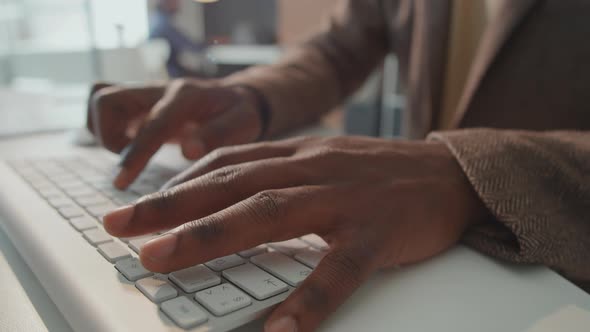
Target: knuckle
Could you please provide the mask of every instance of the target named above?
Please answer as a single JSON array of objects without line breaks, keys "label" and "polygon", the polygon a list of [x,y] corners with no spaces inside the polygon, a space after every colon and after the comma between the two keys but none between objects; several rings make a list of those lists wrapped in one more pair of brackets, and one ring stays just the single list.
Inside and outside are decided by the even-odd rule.
[{"label": "knuckle", "polygon": [[189,222],[182,226],[182,233],[187,234],[197,241],[206,242],[214,241],[220,238],[224,234],[225,230],[224,224],[220,218],[215,216],[211,216],[206,218]]},{"label": "knuckle", "polygon": [[216,149],[208,154],[206,158],[207,162],[207,164],[211,167],[215,167],[215,168],[226,164],[233,150],[232,148],[228,147],[222,147]]},{"label": "knuckle", "polygon": [[336,251],[324,258],[322,262],[324,265],[324,281],[328,283],[332,287],[340,289],[344,288],[357,287],[362,282],[364,271],[362,261],[356,258],[356,255],[348,251]]},{"label": "knuckle", "polygon": [[236,166],[228,166],[209,173],[207,180],[212,184],[224,191],[224,192],[231,193],[232,189],[232,184],[239,178],[242,173],[241,167]]},{"label": "knuckle", "polygon": [[275,190],[269,190],[258,193],[251,198],[251,203],[247,205],[250,214],[253,220],[257,221],[263,224],[270,224],[279,222],[284,214],[285,199],[282,194]]},{"label": "knuckle", "polygon": [[112,94],[107,92],[101,91],[97,91],[96,93],[91,96],[91,105],[95,111],[100,111],[108,107],[112,100]]},{"label": "knuckle", "polygon": [[173,210],[175,206],[176,200],[178,196],[179,190],[177,187],[175,187],[168,190],[160,191],[149,195],[142,198],[138,201],[138,209],[146,215],[152,216],[161,214]]}]

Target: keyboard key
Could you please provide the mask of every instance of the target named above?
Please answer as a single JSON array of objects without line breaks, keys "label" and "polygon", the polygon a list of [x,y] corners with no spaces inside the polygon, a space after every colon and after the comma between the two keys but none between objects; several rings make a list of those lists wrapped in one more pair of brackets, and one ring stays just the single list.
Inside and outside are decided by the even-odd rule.
[{"label": "keyboard key", "polygon": [[99,245],[97,250],[110,262],[113,263],[123,259],[129,258],[132,256],[127,249],[118,243],[114,242],[109,242],[104,244]]},{"label": "keyboard key", "polygon": [[30,180],[31,184],[31,186],[37,190],[43,190],[47,189],[50,190],[55,188],[56,187],[52,183],[47,180],[41,178],[38,180]]},{"label": "keyboard key", "polygon": [[112,195],[112,198],[115,202],[116,203],[120,205],[126,205],[132,203],[136,201],[140,198],[140,196],[133,193],[127,192],[119,192]]},{"label": "keyboard key", "polygon": [[296,261],[291,258],[277,252],[272,252],[256,256],[251,258],[251,262],[255,264],[270,273],[278,277],[292,286],[295,287],[299,286],[305,279],[305,278],[311,274],[312,270],[306,266]]},{"label": "keyboard key", "polygon": [[77,231],[82,232],[90,229],[97,228],[97,224],[93,218],[89,216],[81,216],[83,217],[78,217],[70,219],[70,223]]},{"label": "keyboard key", "polygon": [[319,236],[315,234],[309,234],[302,237],[300,239],[307,243],[314,248],[322,251],[329,250],[329,245]]},{"label": "keyboard key", "polygon": [[117,209],[117,206],[112,203],[108,203],[104,204],[93,206],[88,207],[87,210],[91,215],[99,219],[99,220],[102,224],[102,217],[108,213],[113,211],[113,210]]},{"label": "keyboard key", "polygon": [[61,196],[57,196],[49,198],[48,201],[50,205],[57,209],[67,207],[71,207],[75,206],[75,203],[70,199],[63,195],[59,195]]},{"label": "keyboard key", "polygon": [[110,203],[108,199],[103,196],[99,194],[92,194],[94,195],[90,195],[78,197],[74,198],[76,202],[84,207],[88,207]]},{"label": "keyboard key", "polygon": [[96,246],[100,245],[101,244],[113,241],[113,240],[107,233],[100,229],[91,229],[83,232],[83,236],[91,245]]},{"label": "keyboard key", "polygon": [[84,184],[83,185],[70,188],[64,188],[64,190],[69,196],[74,198],[79,197],[81,197],[95,194],[97,192],[88,186],[89,185]]},{"label": "keyboard key", "polygon": [[178,297],[178,291],[166,281],[160,278],[156,277],[147,277],[149,278],[142,279],[136,282],[136,287],[151,301],[155,303],[160,303]]},{"label": "keyboard key", "polygon": [[264,253],[267,252],[267,246],[265,245],[259,245],[259,246],[246,250],[239,252],[239,255],[245,258],[249,258],[253,256],[259,255]]},{"label": "keyboard key", "polygon": [[153,275],[153,273],[144,268],[141,263],[137,258],[128,258],[126,259],[120,260],[115,263],[115,268],[122,274],[130,281],[134,282],[139,280],[145,278],[149,277]]},{"label": "keyboard key", "polygon": [[324,258],[327,253],[324,251],[319,251],[311,249],[307,250],[303,250],[297,253],[294,258],[298,261],[312,268],[316,268],[320,261]]},{"label": "keyboard key", "polygon": [[196,292],[195,299],[210,311],[217,316],[222,316],[251,305],[252,301],[250,297],[231,284],[226,283],[197,293]]},{"label": "keyboard key", "polygon": [[54,198],[63,197],[63,196],[62,192],[58,189],[54,187],[44,187],[39,189],[38,190],[40,195],[45,198],[48,199]]},{"label": "keyboard key", "polygon": [[142,246],[146,243],[160,236],[158,235],[152,235],[150,236],[146,236],[133,239],[132,238],[129,242],[129,246],[132,250],[138,254],[139,254]]},{"label": "keyboard key", "polygon": [[223,276],[255,298],[259,300],[263,300],[286,291],[290,288],[285,283],[273,276],[253,265],[248,263],[234,268],[223,271]]},{"label": "keyboard key", "polygon": [[173,272],[169,274],[169,278],[178,286],[188,293],[192,293],[220,284],[221,280],[219,276],[203,265],[197,265],[189,268]]},{"label": "keyboard key", "polygon": [[161,310],[167,315],[179,326],[184,329],[189,329],[197,326],[207,321],[208,319],[206,313],[195,304],[185,297],[179,297],[168,301],[161,304]]},{"label": "keyboard key", "polygon": [[153,185],[147,183],[143,183],[139,182],[141,183],[136,183],[132,184],[129,188],[129,190],[142,196],[143,196],[156,192],[159,188]]},{"label": "keyboard key", "polygon": [[230,255],[223,257],[218,258],[209,262],[205,263],[206,266],[217,272],[220,272],[227,269],[243,264],[246,262],[244,259],[239,256],[234,254],[235,255]]},{"label": "keyboard key", "polygon": [[80,217],[85,215],[84,211],[80,208],[76,206],[71,206],[67,207],[59,208],[58,211],[64,218],[69,219],[77,217]]},{"label": "keyboard key", "polygon": [[284,254],[289,256],[293,256],[300,250],[307,248],[308,244],[298,239],[292,239],[286,241],[271,243],[268,244],[268,246]]}]

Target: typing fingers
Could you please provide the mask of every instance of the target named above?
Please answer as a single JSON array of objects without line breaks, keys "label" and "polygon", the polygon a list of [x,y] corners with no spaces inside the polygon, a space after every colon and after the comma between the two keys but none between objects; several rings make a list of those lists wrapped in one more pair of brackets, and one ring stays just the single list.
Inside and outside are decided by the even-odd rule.
[{"label": "typing fingers", "polygon": [[116,211],[104,217],[104,224],[107,231],[115,236],[124,237],[135,236],[173,228],[188,222],[200,219],[224,209],[265,190],[275,188],[279,189],[293,187],[312,181],[305,172],[298,165],[283,158],[277,158],[225,167],[181,185],[144,197],[133,206]]},{"label": "typing fingers", "polygon": [[194,179],[221,168],[228,166],[235,165],[260,160],[291,156],[295,150],[287,146],[281,145],[274,143],[255,143],[239,146],[230,146],[217,149],[202,158],[191,167],[173,178],[164,185],[162,189],[168,189],[185,182]]},{"label": "typing fingers", "polygon": [[320,196],[330,197],[330,191],[322,187],[298,187],[286,189],[264,191],[215,214],[189,222],[144,245],[141,251],[142,264],[151,270],[161,272],[173,271],[254,247],[262,243],[281,241],[319,231],[326,226],[326,222],[331,220],[329,213],[316,197]]}]

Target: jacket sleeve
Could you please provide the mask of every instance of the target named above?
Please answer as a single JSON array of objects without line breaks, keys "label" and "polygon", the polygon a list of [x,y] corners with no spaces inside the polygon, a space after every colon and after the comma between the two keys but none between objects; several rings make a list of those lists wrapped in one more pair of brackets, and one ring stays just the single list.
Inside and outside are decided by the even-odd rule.
[{"label": "jacket sleeve", "polygon": [[515,262],[544,264],[576,281],[590,281],[590,132],[561,131],[549,132],[508,131],[485,129],[471,129],[431,134],[428,138],[445,142],[458,161],[476,191],[493,216],[492,221],[473,226],[465,235],[464,240],[467,244],[487,254]]},{"label": "jacket sleeve", "polygon": [[331,110],[359,87],[369,75],[382,61],[388,50],[385,22],[381,8],[381,0],[345,0],[340,3],[328,25],[311,39],[290,51],[286,55],[278,64],[254,67],[231,76],[223,80],[223,84],[231,85],[242,84],[258,89],[267,100],[271,110],[271,120],[269,128],[269,136],[280,134],[287,130],[296,128],[318,119],[323,114]]}]

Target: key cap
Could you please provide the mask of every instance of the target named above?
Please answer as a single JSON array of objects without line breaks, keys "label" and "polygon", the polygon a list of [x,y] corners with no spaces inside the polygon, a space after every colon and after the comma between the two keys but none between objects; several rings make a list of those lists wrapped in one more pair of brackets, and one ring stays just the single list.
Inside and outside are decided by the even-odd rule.
[{"label": "key cap", "polygon": [[316,268],[320,261],[324,258],[327,253],[324,251],[319,251],[311,249],[307,249],[309,250],[303,250],[297,253],[294,257],[296,260],[306,265],[311,268]]},{"label": "key cap", "polygon": [[142,196],[143,196],[156,192],[159,188],[147,183],[135,183],[129,187],[129,190]]},{"label": "key cap", "polygon": [[90,214],[96,218],[98,218],[101,223],[102,223],[102,217],[106,214],[113,211],[113,210],[117,209],[117,206],[111,203],[107,203],[105,204],[104,204],[93,206],[88,207],[87,210]]},{"label": "key cap", "polygon": [[65,207],[58,209],[58,211],[64,218],[69,219],[82,216],[86,213],[80,208],[76,206],[71,206],[69,207]]},{"label": "key cap", "polygon": [[70,188],[63,188],[64,190],[69,196],[74,198],[79,197],[85,196],[92,195],[96,193],[96,191],[84,184],[83,186],[78,186]]},{"label": "key cap", "polygon": [[217,272],[220,272],[227,269],[243,264],[246,262],[244,259],[237,255],[234,254],[223,257],[218,258],[209,262],[205,263],[206,266]]},{"label": "key cap", "polygon": [[251,305],[252,301],[251,298],[232,284],[226,283],[215,287],[201,291],[195,294],[195,299],[210,311],[217,316],[222,316]]},{"label": "key cap", "polygon": [[112,194],[112,197],[116,203],[121,204],[119,205],[124,205],[132,203],[136,201],[140,198],[140,196],[133,193],[127,192],[120,192]]},{"label": "key cap", "polygon": [[124,247],[118,243],[114,242],[110,242],[99,245],[97,250],[111,263],[114,263],[118,261],[123,259],[130,258],[131,254],[127,251],[125,247]]},{"label": "key cap", "polygon": [[70,219],[70,223],[77,231],[82,232],[90,229],[97,228],[97,225],[95,221],[92,217],[88,216],[81,216],[83,217],[78,217]]},{"label": "key cap", "polygon": [[206,322],[208,318],[205,312],[185,297],[180,297],[161,303],[161,310],[179,326],[184,329],[190,329]]},{"label": "key cap", "polygon": [[238,286],[256,299],[263,300],[286,291],[288,290],[288,285],[275,277],[253,265],[249,263],[223,271],[222,275],[227,279]]},{"label": "key cap", "polygon": [[309,234],[302,237],[300,239],[307,243],[314,248],[322,251],[327,250],[329,249],[329,245],[319,236],[315,234]]},{"label": "key cap", "polygon": [[141,263],[137,258],[129,258],[120,260],[115,263],[115,268],[122,274],[130,281],[134,282],[144,278],[149,277],[153,275],[153,273],[144,268]]},{"label": "key cap", "polygon": [[48,190],[53,189],[56,187],[52,183],[44,179],[40,179],[36,181],[33,180],[29,181],[33,187],[34,188],[37,190],[42,190],[46,189]]},{"label": "key cap", "polygon": [[56,196],[48,199],[49,204],[55,208],[60,209],[58,208],[71,207],[75,206],[74,202],[70,199],[63,195],[59,195],[61,196]]},{"label": "key cap", "polygon": [[173,272],[169,274],[169,278],[178,286],[188,293],[192,293],[204,289],[217,285],[221,283],[221,278],[203,265],[199,265]]},{"label": "key cap", "polygon": [[142,279],[136,282],[136,287],[151,301],[155,303],[160,303],[178,297],[178,291],[166,281],[160,278],[156,277],[147,277],[149,278]]},{"label": "key cap", "polygon": [[56,188],[52,187],[44,187],[38,190],[40,195],[45,198],[48,199],[62,197],[63,195],[61,191]]},{"label": "key cap", "polygon": [[94,194],[92,195],[76,197],[75,200],[76,202],[84,207],[88,207],[110,203],[110,201],[103,196],[99,194]]},{"label": "key cap", "polygon": [[267,252],[267,246],[265,245],[259,245],[259,246],[246,250],[239,252],[239,255],[245,258],[249,258],[253,256],[259,255],[264,253]]},{"label": "key cap", "polygon": [[277,252],[272,252],[256,256],[251,258],[251,262],[255,264],[270,273],[278,277],[292,286],[295,287],[299,286],[307,276],[311,274],[312,270],[306,266],[284,255]]},{"label": "key cap", "polygon": [[152,235],[150,236],[146,236],[133,239],[132,238],[129,242],[129,246],[132,250],[138,254],[139,254],[142,246],[146,243],[160,236],[158,235]]},{"label": "key cap", "polygon": [[97,246],[104,243],[113,241],[112,239],[107,233],[100,229],[91,229],[83,232],[83,236],[91,245],[96,246]]},{"label": "key cap", "polygon": [[308,247],[307,243],[304,242],[298,239],[292,239],[286,241],[271,243],[268,244],[268,246],[286,255],[290,256],[294,256],[298,250],[304,249]]}]

